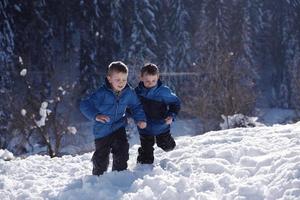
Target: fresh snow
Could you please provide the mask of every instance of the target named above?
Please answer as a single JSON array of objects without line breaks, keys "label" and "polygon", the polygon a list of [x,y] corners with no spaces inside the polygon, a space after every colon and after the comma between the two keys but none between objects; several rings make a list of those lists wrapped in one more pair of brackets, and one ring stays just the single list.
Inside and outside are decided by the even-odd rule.
[{"label": "fresh snow", "polygon": [[21,76],[26,76],[27,72],[27,69],[22,69],[20,73]]},{"label": "fresh snow", "polygon": [[22,116],[26,116],[27,112],[25,109],[21,109],[21,114]]},{"label": "fresh snow", "polygon": [[71,134],[75,135],[77,132],[77,131],[76,127],[72,126],[68,126],[67,129]]},{"label": "fresh snow", "polygon": [[39,127],[45,126],[46,124],[47,117],[51,112],[51,110],[46,108],[48,107],[48,102],[44,101],[45,102],[42,102],[39,113],[41,117],[41,119],[37,121],[36,120],[36,125]]},{"label": "fresh snow", "polygon": [[4,160],[7,161],[14,159],[14,157],[12,153],[7,150],[4,150],[0,149],[0,160]]},{"label": "fresh snow", "polygon": [[273,200],[277,199],[284,200],[293,200],[300,199],[300,123],[285,125],[275,125],[271,127],[239,128],[212,132],[196,136],[176,136],[177,147],[172,152],[164,152],[156,147],[154,165],[137,165],[136,160],[138,144],[131,145],[130,152],[129,169],[121,172],[111,172],[111,170],[99,177],[91,175],[92,165],[90,161],[92,152],[81,155],[73,156],[68,155],[60,158],[51,158],[47,156],[33,155],[24,159],[18,158],[8,161],[0,160],[0,200],[21,199],[103,199],[114,200],[118,199],[129,200],[194,200],[198,199],[205,200]]}]

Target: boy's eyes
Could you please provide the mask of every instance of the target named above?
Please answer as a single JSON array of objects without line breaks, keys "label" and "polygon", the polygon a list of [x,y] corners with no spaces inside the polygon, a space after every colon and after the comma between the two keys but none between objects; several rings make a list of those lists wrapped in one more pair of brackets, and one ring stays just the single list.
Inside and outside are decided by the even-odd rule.
[{"label": "boy's eyes", "polygon": [[151,81],[145,81],[148,83],[155,83],[157,81],[153,80]]},{"label": "boy's eyes", "polygon": [[125,79],[121,80],[123,79],[115,79],[116,82],[126,82],[128,80]]}]

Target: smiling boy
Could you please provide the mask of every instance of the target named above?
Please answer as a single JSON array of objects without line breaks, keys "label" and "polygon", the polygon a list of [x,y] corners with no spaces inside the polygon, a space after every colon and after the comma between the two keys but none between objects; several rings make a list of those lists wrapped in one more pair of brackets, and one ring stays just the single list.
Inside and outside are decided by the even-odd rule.
[{"label": "smiling boy", "polygon": [[132,116],[140,129],[144,129],[146,126],[146,117],[139,100],[133,89],[127,84],[128,70],[127,66],[123,63],[119,61],[111,63],[108,68],[107,76],[104,85],[97,90],[96,92],[89,96],[80,103],[80,111],[90,120],[94,122],[93,131],[95,138],[95,151],[92,157],[93,167],[92,175],[101,175],[107,170],[109,163],[109,157],[110,151],[113,155],[113,159],[112,170],[116,170],[119,171],[127,169],[127,162],[129,158],[129,145],[125,129],[127,122],[125,112],[127,108],[131,110]]}]

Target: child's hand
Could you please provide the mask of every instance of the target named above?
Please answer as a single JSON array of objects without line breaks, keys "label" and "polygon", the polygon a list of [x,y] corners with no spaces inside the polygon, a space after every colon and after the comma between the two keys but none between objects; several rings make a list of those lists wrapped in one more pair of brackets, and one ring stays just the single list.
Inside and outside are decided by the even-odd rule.
[{"label": "child's hand", "polygon": [[96,117],[96,121],[100,122],[105,123],[110,121],[110,118],[108,116],[104,115],[97,115]]},{"label": "child's hand", "polygon": [[173,121],[173,117],[169,116],[166,118],[165,119],[166,124],[170,125]]},{"label": "child's hand", "polygon": [[137,126],[141,129],[142,129],[146,128],[147,124],[147,123],[143,121],[139,121],[138,123],[137,121]]}]

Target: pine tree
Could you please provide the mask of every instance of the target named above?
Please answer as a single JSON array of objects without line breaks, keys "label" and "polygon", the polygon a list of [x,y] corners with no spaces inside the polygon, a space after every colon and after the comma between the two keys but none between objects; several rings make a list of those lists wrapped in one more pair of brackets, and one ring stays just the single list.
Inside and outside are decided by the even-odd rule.
[{"label": "pine tree", "polygon": [[159,27],[159,37],[161,41],[164,41],[159,45],[160,49],[162,62],[161,66],[165,72],[180,71],[186,71],[189,66],[191,66],[191,36],[188,29],[190,18],[189,14],[184,5],[183,1],[167,1],[158,6],[157,14],[160,26]]},{"label": "pine tree", "polygon": [[130,16],[130,12],[124,12],[124,7],[125,7],[129,6],[125,4],[122,0],[117,0],[115,1],[111,1],[110,5],[111,11],[110,16],[111,14],[112,27],[112,31],[113,41],[115,48],[113,51],[113,59],[116,60],[122,60],[124,57],[125,51],[124,53],[125,41],[126,39],[124,34],[125,28],[125,23],[123,18],[128,15]]},{"label": "pine tree", "polygon": [[125,61],[136,67],[133,68],[138,68],[142,65],[147,62],[156,62],[158,58],[157,59],[156,50],[158,45],[157,38],[157,25],[155,19],[155,15],[154,10],[149,0],[134,0],[133,11],[134,15],[133,18],[133,22],[130,39],[130,42],[128,42],[128,52]]},{"label": "pine tree", "polygon": [[171,14],[171,6],[169,1],[158,1],[154,0],[156,1],[152,1],[154,16],[155,14],[155,19],[157,24],[158,24],[156,33],[157,35],[157,40],[159,41],[156,53],[158,58],[156,64],[160,66],[160,71],[172,71],[169,69],[176,65],[175,64],[175,47],[171,44],[172,39],[172,35],[168,25],[169,18]]},{"label": "pine tree", "polygon": [[192,60],[191,41],[191,35],[188,28],[190,24],[190,17],[188,12],[183,1],[175,1],[155,1],[156,4],[152,3],[156,17],[157,24],[159,24],[157,32],[157,36],[159,41],[157,53],[158,55],[158,59],[157,63],[160,67],[162,77],[165,82],[170,86],[175,87],[180,84],[184,81],[185,77],[178,76],[174,77],[168,74],[175,72],[186,72],[192,64]]},{"label": "pine tree", "polygon": [[175,11],[174,15],[175,17],[174,21],[175,23],[172,27],[171,25],[171,30],[176,37],[174,41],[178,41],[176,43],[175,49],[176,59],[176,67],[173,68],[177,69],[176,68],[181,70],[184,71],[188,70],[192,63],[191,58],[191,45],[190,43],[191,37],[187,27],[188,27],[190,18],[189,14],[186,9],[184,4],[183,1],[174,1],[173,6]]},{"label": "pine tree", "polygon": [[12,75],[11,74],[13,62],[13,53],[15,44],[14,41],[14,35],[12,27],[13,21],[11,4],[6,0],[0,2],[0,17],[2,20],[0,24],[0,69],[1,73],[0,78],[0,126],[0,148],[4,148],[6,144],[6,138],[8,133],[9,127],[9,122],[11,119],[10,111],[11,107],[11,104],[6,104],[11,100],[13,85]]},{"label": "pine tree", "polygon": [[117,28],[117,25],[112,25],[112,20],[115,16],[112,14],[111,10],[119,6],[117,2],[102,1],[98,0],[99,1],[81,1],[80,4],[81,8],[80,9],[81,13],[80,20],[81,18],[80,33],[80,70],[81,78],[80,82],[83,88],[81,90],[83,94],[91,91],[97,88],[100,82],[103,82],[105,75],[107,67],[112,60],[114,56],[115,49],[119,48],[114,40],[117,38],[111,36],[118,33],[113,32],[113,28]]},{"label": "pine tree", "polygon": [[300,99],[300,67],[299,69],[300,63],[300,22],[299,24],[300,17],[300,13],[298,12],[300,8],[300,1],[286,1],[285,4],[286,4],[284,12],[285,15],[282,29],[283,35],[283,39],[282,43],[284,44],[285,48],[285,64],[288,68],[288,72],[286,76],[287,83],[286,90],[280,90],[286,92],[289,98],[287,103],[291,108],[296,109],[298,113],[300,109],[300,103],[299,105]]}]

